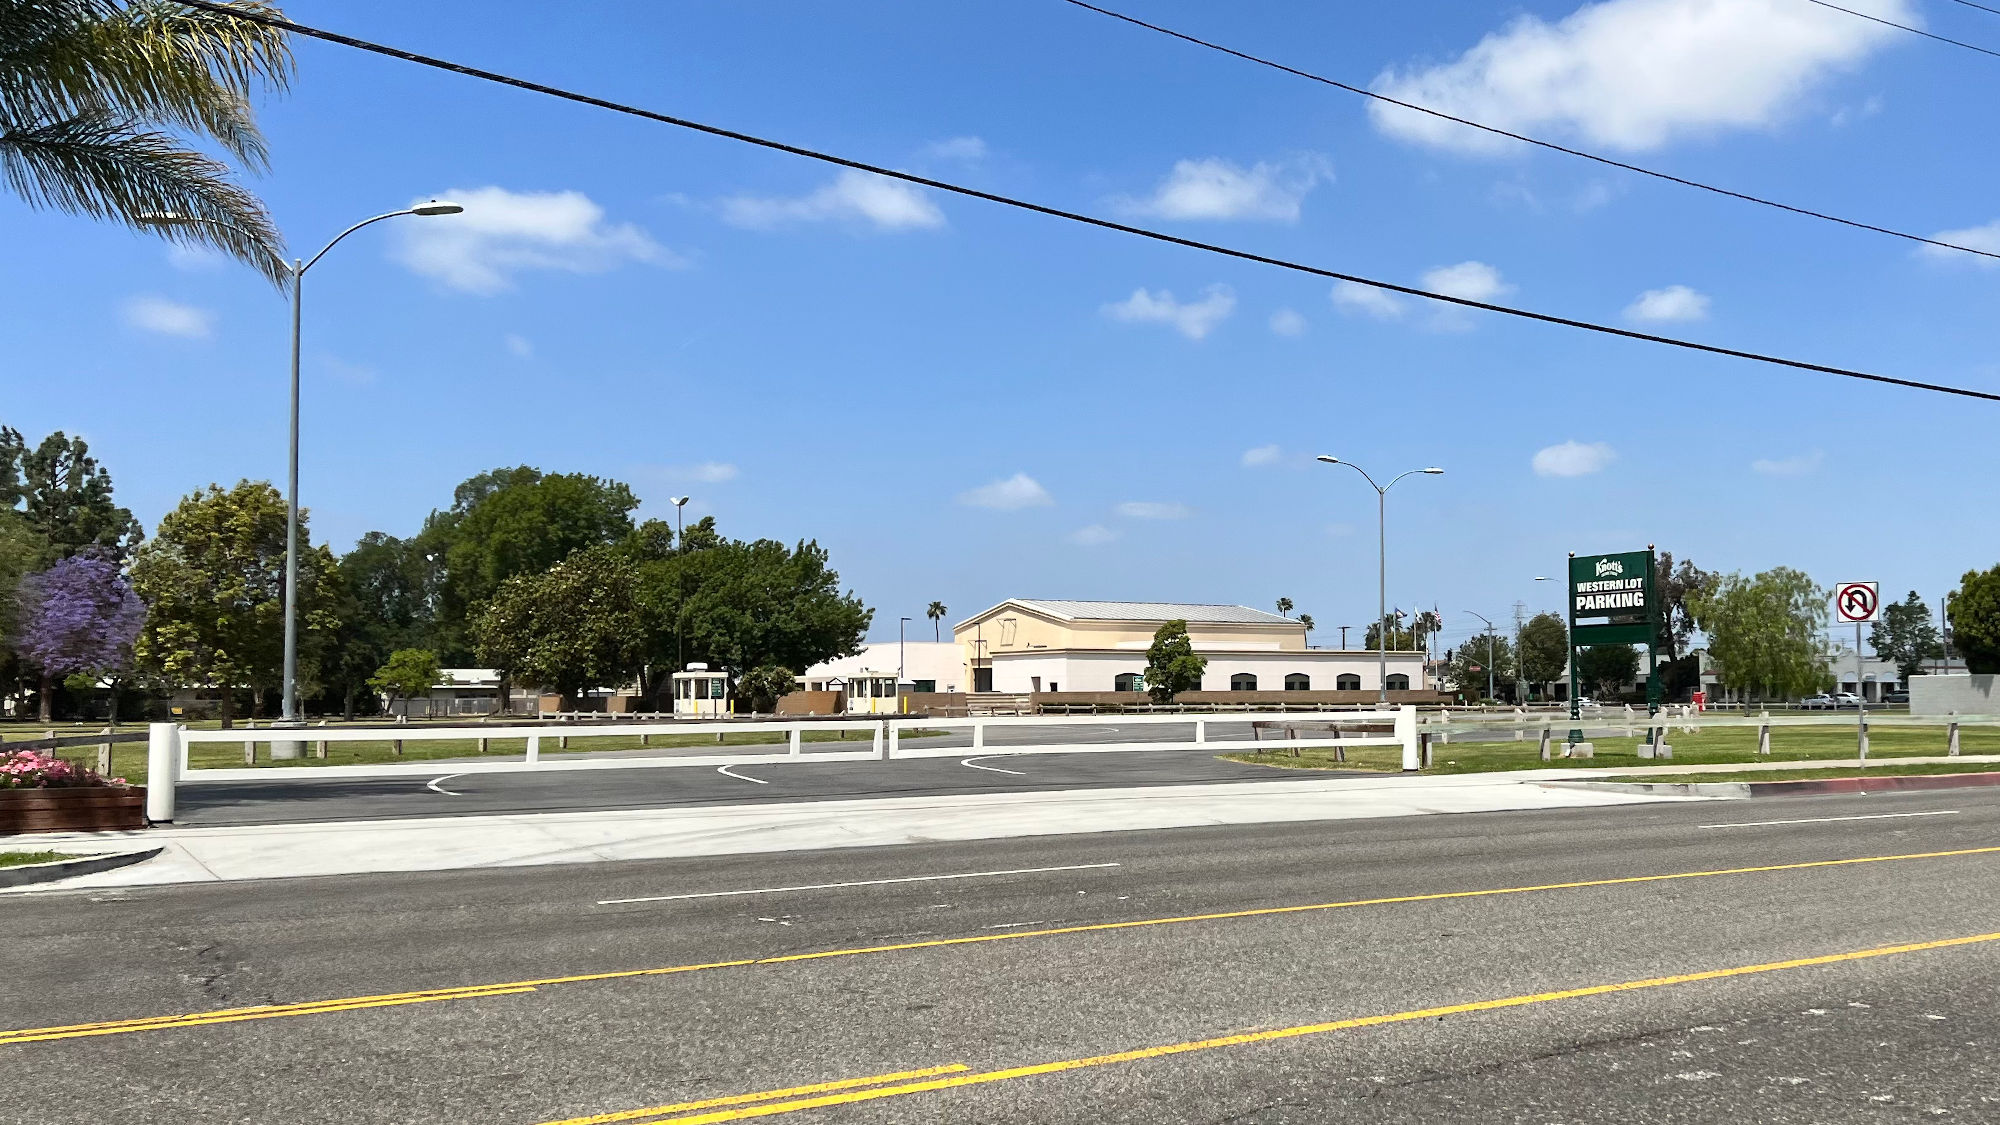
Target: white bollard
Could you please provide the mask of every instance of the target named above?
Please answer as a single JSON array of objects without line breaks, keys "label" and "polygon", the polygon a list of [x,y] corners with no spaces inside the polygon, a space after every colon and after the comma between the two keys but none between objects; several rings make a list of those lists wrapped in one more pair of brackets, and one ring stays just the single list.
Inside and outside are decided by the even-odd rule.
[{"label": "white bollard", "polygon": [[1551,728],[1545,727],[1541,730],[1539,753],[1540,760],[1546,762],[1551,760]]},{"label": "white bollard", "polygon": [[1758,744],[1756,753],[1761,756],[1768,756],[1771,752],[1771,727],[1767,722],[1758,727]]},{"label": "white bollard", "polygon": [[878,758],[886,760],[887,756],[887,744],[885,740],[885,733],[886,721],[874,723],[872,735],[872,753]]},{"label": "white bollard", "polygon": [[1194,740],[1197,745],[1205,744],[1207,740],[1206,735],[1206,730],[1207,724],[1205,720],[1196,720],[1195,725],[1195,735]]},{"label": "white bollard", "polygon": [[529,764],[538,763],[540,754],[540,739],[538,735],[529,735],[526,741],[525,762]]},{"label": "white bollard", "polygon": [[885,721],[884,725],[887,729],[888,733],[887,751],[884,756],[885,760],[892,760],[896,758],[900,740],[900,726],[892,721]]},{"label": "white bollard", "polygon": [[1394,732],[1402,747],[1402,768],[1404,772],[1415,772],[1421,768],[1421,754],[1417,732],[1417,714],[1415,706],[1410,704],[1400,704],[1394,717]]},{"label": "white bollard", "polygon": [[802,756],[802,737],[803,729],[802,725],[793,725],[788,732],[788,753],[792,756]]},{"label": "white bollard", "polygon": [[976,720],[972,725],[972,749],[983,749],[985,742],[985,723]]},{"label": "white bollard", "polygon": [[1961,748],[1959,724],[1955,721],[1948,724],[1948,756],[1960,756]]},{"label": "white bollard", "polygon": [[170,722],[148,724],[148,779],[146,803],[147,820],[154,822],[172,822],[175,811],[175,793],[181,761],[181,747],[178,727]]}]

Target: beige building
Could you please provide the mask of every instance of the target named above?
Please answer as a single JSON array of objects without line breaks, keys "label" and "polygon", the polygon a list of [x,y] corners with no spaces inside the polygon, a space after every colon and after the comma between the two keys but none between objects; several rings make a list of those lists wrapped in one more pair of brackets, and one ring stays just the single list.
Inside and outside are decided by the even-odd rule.
[{"label": "beige building", "polygon": [[[1380,686],[1377,654],[1372,651],[1309,648],[1304,627],[1295,619],[1238,605],[1009,599],[954,626],[954,639],[964,652],[964,682],[974,690],[1006,693],[1144,691],[1146,653],[1158,628],[1168,620],[1185,619],[1195,652],[1208,660],[1202,691],[1377,690]],[[1422,652],[1388,653],[1388,690],[1427,689]]]}]

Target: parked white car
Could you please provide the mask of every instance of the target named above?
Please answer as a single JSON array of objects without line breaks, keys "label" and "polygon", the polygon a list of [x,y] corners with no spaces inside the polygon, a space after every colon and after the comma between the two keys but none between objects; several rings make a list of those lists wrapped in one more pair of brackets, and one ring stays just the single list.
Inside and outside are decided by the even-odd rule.
[{"label": "parked white car", "polygon": [[1822,693],[1802,698],[1797,705],[1804,709],[1835,709],[1838,705],[1832,696]]},{"label": "parked white car", "polygon": [[1862,700],[1857,694],[1845,692],[1836,692],[1832,697],[1835,706],[1842,709],[1857,708],[1861,706]]}]

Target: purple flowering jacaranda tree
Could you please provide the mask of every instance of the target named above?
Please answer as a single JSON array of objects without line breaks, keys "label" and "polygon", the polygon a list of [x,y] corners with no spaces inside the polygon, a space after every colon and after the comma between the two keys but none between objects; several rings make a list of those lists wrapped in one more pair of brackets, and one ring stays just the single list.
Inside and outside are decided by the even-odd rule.
[{"label": "purple flowering jacaranda tree", "polygon": [[50,718],[53,679],[81,672],[109,672],[123,669],[130,664],[132,646],[145,620],[146,605],[133,591],[114,561],[80,554],[60,561],[46,570],[24,578],[19,587],[19,637],[15,648],[21,657],[41,672],[40,717],[44,722]]}]

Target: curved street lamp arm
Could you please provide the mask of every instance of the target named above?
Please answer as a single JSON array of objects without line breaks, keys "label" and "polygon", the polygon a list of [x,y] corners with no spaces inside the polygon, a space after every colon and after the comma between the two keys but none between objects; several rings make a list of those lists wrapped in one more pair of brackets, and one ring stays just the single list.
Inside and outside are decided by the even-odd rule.
[{"label": "curved street lamp arm", "polygon": [[354,224],[336,236],[319,251],[298,268],[297,272],[301,274],[308,270],[339,242],[350,234],[370,224],[390,218],[413,214],[413,210],[408,208],[377,215]]},{"label": "curved street lamp arm", "polygon": [[1338,464],[1344,465],[1353,469],[1361,474],[1368,483],[1380,493],[1387,491],[1384,487],[1377,484],[1372,477],[1366,470],[1351,462],[1347,461],[1339,461]]},{"label": "curved street lamp arm", "polygon": [[1388,485],[1382,487],[1382,491],[1386,492],[1390,488],[1402,479],[1408,476],[1424,473],[1426,470],[1420,468],[1409,470],[1399,474],[1390,481]]},{"label": "curved street lamp arm", "polygon": [[1488,626],[1489,629],[1494,628],[1493,622],[1483,615],[1469,609],[1464,611],[1473,616],[1477,617]]}]

